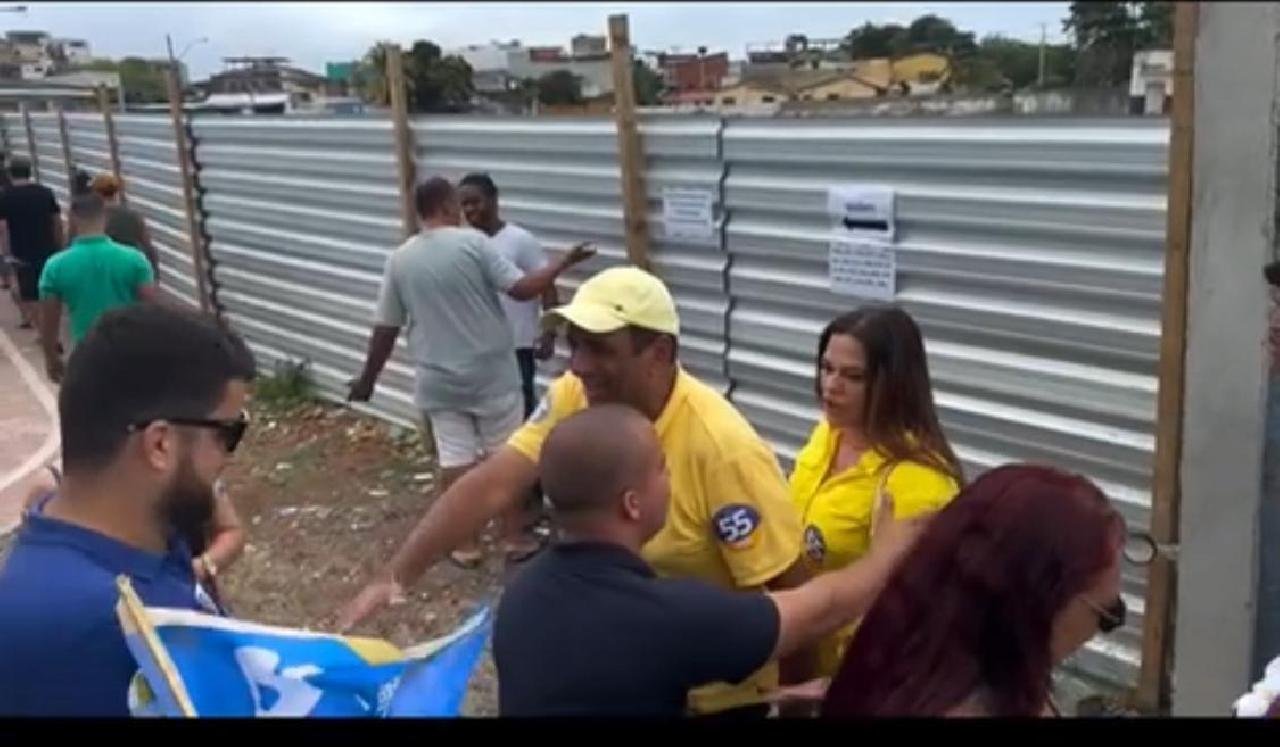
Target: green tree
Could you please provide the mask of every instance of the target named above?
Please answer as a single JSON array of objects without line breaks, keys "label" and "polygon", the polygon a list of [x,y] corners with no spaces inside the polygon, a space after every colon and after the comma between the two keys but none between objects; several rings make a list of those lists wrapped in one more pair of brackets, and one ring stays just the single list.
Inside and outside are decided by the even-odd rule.
[{"label": "green tree", "polygon": [[878,25],[867,22],[861,27],[852,30],[846,35],[843,46],[852,60],[888,57],[890,58],[902,56],[908,48],[907,29],[897,24]]},{"label": "green tree", "polygon": [[578,104],[582,102],[581,81],[580,77],[567,70],[555,70],[540,77],[537,81],[538,101],[544,105]]},{"label": "green tree", "polygon": [[973,54],[953,63],[952,72],[947,90],[957,88],[963,91],[992,92],[1003,90],[1011,85],[1010,81],[994,60],[979,54]]},{"label": "green tree", "polygon": [[470,101],[474,93],[471,66],[457,55],[443,55],[440,47],[429,41],[419,40],[414,42],[404,60],[406,68],[406,80],[411,110],[420,112],[454,110],[465,107]]},{"label": "green tree", "polygon": [[[978,55],[990,61],[1015,90],[1037,85],[1039,76],[1040,45],[996,35],[983,38],[979,46]],[[1069,85],[1074,78],[1075,54],[1069,45],[1047,45],[1045,49],[1045,88]]]},{"label": "green tree", "polygon": [[[439,47],[430,41],[418,40],[402,56],[402,60],[409,110],[416,112],[454,111],[467,107],[474,93],[471,66],[457,55],[443,55]],[[386,106],[390,103],[385,73],[386,67],[386,54],[383,45],[375,45],[366,54],[354,74],[354,84],[364,101]]]},{"label": "green tree", "polygon": [[914,20],[906,30],[907,52],[912,53],[933,52],[951,57],[962,57],[977,52],[973,32],[961,32],[948,20],[933,14],[927,14]]},{"label": "green tree", "polygon": [[167,77],[167,63],[148,60],[136,57],[127,57],[120,61],[98,60],[79,65],[75,69],[80,70],[117,73],[120,78],[121,86],[124,90],[126,102],[135,104],[164,102],[168,100]]},{"label": "green tree", "polygon": [[1081,85],[1122,86],[1130,77],[1134,53],[1145,49],[1167,47],[1172,44],[1172,2],[1072,2],[1062,28],[1073,35],[1078,56],[1076,80]]},{"label": "green tree", "polygon": [[640,58],[633,61],[633,85],[637,105],[646,106],[659,103],[665,87],[662,77]]},{"label": "green tree", "polygon": [[385,73],[386,67],[386,57],[385,48],[381,45],[374,45],[366,54],[357,66],[353,76],[353,83],[361,98],[367,103],[382,106],[389,106],[390,102]]}]

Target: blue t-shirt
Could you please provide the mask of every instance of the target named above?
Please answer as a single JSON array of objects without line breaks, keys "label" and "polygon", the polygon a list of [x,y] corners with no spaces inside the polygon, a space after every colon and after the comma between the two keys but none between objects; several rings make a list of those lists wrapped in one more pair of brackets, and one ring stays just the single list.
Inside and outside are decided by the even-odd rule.
[{"label": "blue t-shirt", "polygon": [[128,574],[141,600],[149,606],[191,609],[218,614],[217,606],[195,580],[190,552],[180,540],[172,540],[169,551],[162,556],[140,550],[88,529],[42,515],[43,502],[25,516],[9,558],[0,571],[0,716],[128,716],[127,689],[138,667],[128,649],[114,609],[117,601],[116,575]]}]

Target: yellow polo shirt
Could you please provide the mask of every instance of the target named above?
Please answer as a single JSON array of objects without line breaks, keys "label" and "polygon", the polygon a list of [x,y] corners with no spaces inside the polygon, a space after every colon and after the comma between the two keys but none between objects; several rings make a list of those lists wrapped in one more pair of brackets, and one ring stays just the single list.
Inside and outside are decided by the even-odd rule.
[{"label": "yellow polo shirt", "polygon": [[[717,392],[680,369],[670,399],[654,426],[670,471],[672,497],[665,526],[643,549],[643,557],[661,576],[700,579],[728,589],[759,588],[789,569],[801,554],[801,533],[798,515],[788,496],[785,480],[772,451],[737,410]],[[568,372],[554,382],[530,420],[510,438],[508,445],[536,463],[546,436],[558,422],[588,406],[582,382]],[[738,686],[717,683],[690,692],[690,708],[697,713],[710,713],[761,702],[764,694],[777,687],[777,665],[773,661]]]},{"label": "yellow polo shirt", "polygon": [[[857,463],[839,474],[828,475],[839,446],[839,432],[822,419],[815,428],[808,442],[797,458],[790,482],[791,495],[804,527],[805,556],[815,573],[836,570],[860,559],[869,549],[873,507],[887,466],[885,458],[874,450],[865,451]],[[893,464],[885,488],[893,496],[896,517],[908,518],[939,510],[957,494],[959,487],[950,475],[916,462],[907,461]],[[833,675],[854,628],[849,626],[828,639],[820,648],[820,673],[825,676]]]}]

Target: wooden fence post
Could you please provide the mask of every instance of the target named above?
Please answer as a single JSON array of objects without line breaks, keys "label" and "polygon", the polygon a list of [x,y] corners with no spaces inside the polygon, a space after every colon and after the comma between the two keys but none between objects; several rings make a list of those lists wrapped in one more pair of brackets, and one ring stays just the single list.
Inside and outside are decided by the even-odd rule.
[{"label": "wooden fence post", "polygon": [[121,185],[121,201],[127,201],[126,194],[127,190],[124,184],[118,142],[110,99],[110,90],[104,85],[100,85],[97,90],[97,99],[99,108],[102,115],[109,153],[112,172]]},{"label": "wooden fence post", "polygon": [[407,92],[400,47],[396,44],[385,44],[385,73],[390,102],[397,163],[403,236],[406,240],[418,232],[418,220],[414,203],[415,171],[413,134],[408,122]]},{"label": "wooden fence post", "polygon": [[194,185],[191,159],[184,120],[181,91],[176,63],[171,63],[168,73],[168,94],[183,195],[183,203],[191,252],[200,309],[205,312],[209,312],[209,306],[202,237],[196,216]]},{"label": "wooden fence post", "polygon": [[621,176],[626,249],[629,261],[646,270],[650,268],[648,223],[648,199],[643,178],[644,160],[636,119],[634,90],[632,49],[630,44],[628,17],[624,14],[610,16],[608,20],[608,33],[611,52],[614,90],[614,111]]},{"label": "wooden fence post", "polygon": [[[1192,210],[1195,39],[1197,33],[1198,3],[1177,3],[1174,7],[1174,58],[1172,106],[1170,128],[1166,248],[1159,363],[1155,459],[1150,533],[1160,546],[1175,548],[1179,539],[1178,524],[1185,374],[1189,251]],[[1159,551],[1149,569],[1145,605],[1140,676],[1134,697],[1139,710],[1156,713],[1168,704],[1174,598],[1176,586],[1175,559]]]},{"label": "wooden fence post", "polygon": [[31,119],[30,110],[26,103],[20,104],[29,147],[29,155],[31,163],[32,175],[35,181],[40,181],[40,170],[38,152],[34,129]]},{"label": "wooden fence post", "polygon": [[74,195],[75,177],[75,164],[73,159],[68,127],[65,115],[65,105],[59,102],[56,108],[57,121],[59,132],[61,149],[68,182],[68,201]]}]

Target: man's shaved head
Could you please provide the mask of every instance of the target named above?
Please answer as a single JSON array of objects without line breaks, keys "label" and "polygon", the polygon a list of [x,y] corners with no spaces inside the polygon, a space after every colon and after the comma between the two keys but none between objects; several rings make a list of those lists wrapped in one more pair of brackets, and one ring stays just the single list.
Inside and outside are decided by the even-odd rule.
[{"label": "man's shaved head", "polygon": [[609,513],[627,491],[642,490],[647,470],[651,469],[659,448],[652,424],[636,410],[624,405],[610,404],[589,407],[567,418],[553,429],[543,447],[540,461],[541,483],[557,515],[570,519],[588,513]]}]

